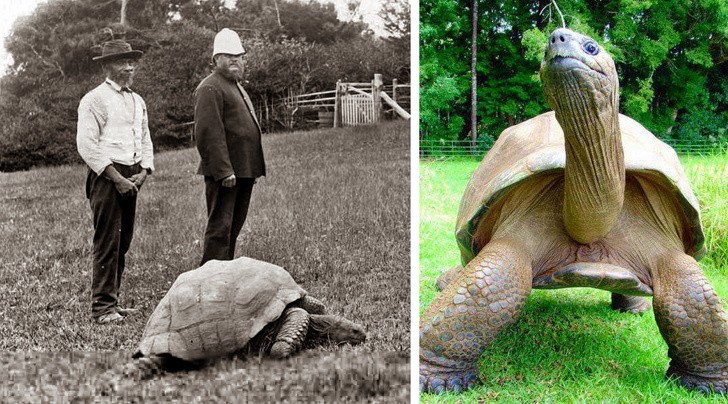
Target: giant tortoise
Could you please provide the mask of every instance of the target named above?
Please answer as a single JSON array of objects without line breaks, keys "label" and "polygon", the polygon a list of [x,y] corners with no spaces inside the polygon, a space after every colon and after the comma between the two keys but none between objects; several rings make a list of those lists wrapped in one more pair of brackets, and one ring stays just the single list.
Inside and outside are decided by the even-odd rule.
[{"label": "giant tortoise", "polygon": [[591,38],[562,27],[551,34],[540,72],[544,95],[553,110],[504,130],[471,178],[463,195],[456,223],[456,236],[463,264],[445,273],[437,282],[442,290],[423,315],[420,332],[420,387],[427,392],[457,391],[471,387],[477,380],[476,361],[499,332],[516,320],[532,288],[594,287],[612,292],[612,308],[639,313],[651,307],[645,296],[652,296],[652,305],[659,330],[667,343],[670,363],[667,373],[689,389],[724,392],[728,386],[728,322],[722,303],[696,263],[705,251],[698,204],[674,151],[634,120],[618,113],[618,78],[612,57]]},{"label": "giant tortoise", "polygon": [[133,357],[137,360],[128,365],[124,371],[129,376],[144,378],[158,371],[173,368],[199,367],[213,359],[239,352],[254,345],[264,354],[277,358],[284,358],[298,351],[303,345],[327,341],[356,344],[364,342],[366,336],[362,327],[342,317],[324,314],[324,305],[300,287],[286,270],[279,266],[245,257],[229,261],[212,260],[197,269],[180,274],[148,320],[140,343]]}]

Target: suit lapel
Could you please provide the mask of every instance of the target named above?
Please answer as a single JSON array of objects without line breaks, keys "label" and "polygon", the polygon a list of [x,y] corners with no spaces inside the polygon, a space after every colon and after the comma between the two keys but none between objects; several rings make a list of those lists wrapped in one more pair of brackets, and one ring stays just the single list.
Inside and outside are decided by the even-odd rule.
[{"label": "suit lapel", "polygon": [[244,89],[240,84],[236,82],[236,84],[243,97],[247,107],[260,132],[262,133],[262,132],[261,128],[254,111],[253,105],[247,93]]}]

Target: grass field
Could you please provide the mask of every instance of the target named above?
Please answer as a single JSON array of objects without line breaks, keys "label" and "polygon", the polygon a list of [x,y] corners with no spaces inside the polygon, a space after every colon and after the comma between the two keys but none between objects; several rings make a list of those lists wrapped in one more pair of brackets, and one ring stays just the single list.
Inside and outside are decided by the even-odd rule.
[{"label": "grass field", "polygon": [[[657,328],[652,310],[640,316],[616,313],[609,309],[610,296],[608,292],[592,289],[564,289],[551,291],[534,290],[517,323],[502,333],[479,360],[480,377],[484,382],[476,388],[462,394],[422,395],[420,400],[427,403],[500,401],[505,402],[576,402],[643,403],[724,402],[718,397],[705,397],[685,391],[675,383],[663,378],[668,365],[667,348]],[[452,161],[420,161],[420,315],[437,294],[434,284],[442,270],[459,264],[459,255],[454,236],[454,225],[462,193],[478,163],[472,160]],[[722,156],[681,158],[702,209],[702,220],[707,239],[708,255],[699,262],[726,306],[728,299],[728,156]]]},{"label": "grass field", "polygon": [[[249,256],[285,267],[304,288],[327,304],[329,310],[366,326],[368,342],[358,347],[327,347],[281,363],[226,360],[199,372],[175,374],[118,391],[128,399],[166,398],[186,402],[224,401],[232,395],[288,400],[287,392],[318,400],[408,400],[410,335],[409,242],[409,122],[395,122],[379,126],[264,135],[268,174],[255,185],[248,219],[238,241],[236,256]],[[156,154],[156,171],[140,192],[135,233],[122,285],[120,304],[140,308],[141,314],[115,325],[95,326],[90,317],[91,243],[92,231],[91,212],[84,194],[85,166],[76,165],[0,174],[0,258],[0,373],[10,375],[1,385],[0,400],[23,398],[30,402],[57,398],[86,400],[104,389],[97,375],[117,364],[128,361],[141,336],[147,318],[179,273],[195,268],[201,256],[201,239],[205,224],[203,181],[195,172],[198,159],[195,149]]]}]

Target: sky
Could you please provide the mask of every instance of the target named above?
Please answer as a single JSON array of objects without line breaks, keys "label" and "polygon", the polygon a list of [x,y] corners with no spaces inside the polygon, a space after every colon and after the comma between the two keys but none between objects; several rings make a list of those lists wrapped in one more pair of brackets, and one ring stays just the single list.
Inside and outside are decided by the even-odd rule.
[{"label": "sky", "polygon": [[31,14],[35,9],[39,3],[43,3],[47,0],[0,0],[0,35],[2,38],[2,44],[0,47],[0,76],[4,71],[6,66],[8,66],[11,61],[10,56],[7,52],[4,45],[4,40],[9,34],[13,23],[18,17]]},{"label": "sky", "polygon": [[[2,44],[0,44],[0,76],[4,73],[5,69],[11,62],[11,57],[7,52],[4,45],[4,40],[9,34],[13,23],[18,17],[31,14],[40,3],[44,3],[48,0],[0,0],[0,35],[2,38]],[[381,0],[361,0],[360,5],[356,12],[355,18],[361,16],[362,19],[370,25],[375,32],[381,33],[382,22],[378,15],[379,10],[381,6]],[[315,0],[324,3],[334,3],[337,9],[339,19],[346,21],[352,17],[346,5],[346,0]]]}]

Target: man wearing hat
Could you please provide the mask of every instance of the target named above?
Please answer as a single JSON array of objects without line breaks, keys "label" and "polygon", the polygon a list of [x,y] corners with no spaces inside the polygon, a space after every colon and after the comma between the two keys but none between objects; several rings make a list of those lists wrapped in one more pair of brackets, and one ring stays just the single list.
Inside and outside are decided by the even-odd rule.
[{"label": "man wearing hat", "polygon": [[261,138],[261,130],[248,95],[239,82],[243,79],[245,63],[245,51],[237,33],[225,27],[215,36],[213,50],[214,71],[200,83],[195,91],[194,130],[197,148],[201,158],[198,173],[204,175],[208,219],[204,237],[202,264],[212,259],[233,260],[236,241],[246,219],[255,179],[266,174]]},{"label": "man wearing hat", "polygon": [[146,104],[141,97],[129,88],[132,83],[136,61],[141,57],[142,52],[131,48],[129,44],[119,39],[104,43],[101,55],[92,59],[100,63],[106,77],[105,81],[89,92],[81,99],[78,110],[77,137],[78,152],[89,168],[86,184],[86,195],[89,200],[93,216],[94,234],[93,238],[92,317],[101,324],[119,321],[135,310],[118,307],[118,295],[125,264],[125,255],[128,250],[132,239],[135,215],[137,193],[154,169],[152,144],[149,130]]}]

